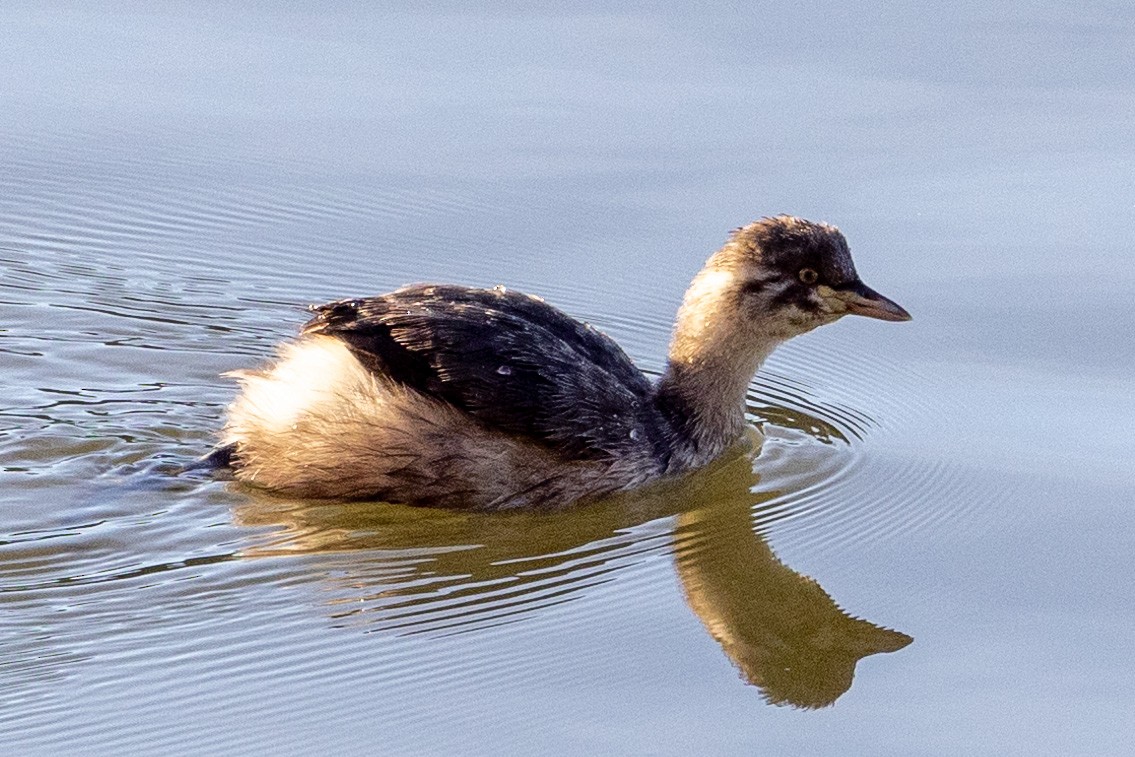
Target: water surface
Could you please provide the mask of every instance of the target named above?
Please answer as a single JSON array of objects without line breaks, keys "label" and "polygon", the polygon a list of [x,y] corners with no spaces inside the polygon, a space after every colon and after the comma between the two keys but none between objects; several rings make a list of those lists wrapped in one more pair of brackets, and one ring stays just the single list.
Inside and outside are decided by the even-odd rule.
[{"label": "water surface", "polygon": [[[1135,423],[1133,268],[1132,10],[1121,4],[918,7],[841,4],[709,14],[674,4],[630,10],[593,2],[568,15],[441,5],[385,13],[345,2],[319,12],[130,6],[99,12],[43,5],[7,8],[0,57],[0,710],[0,744],[13,753],[425,753],[1119,754],[1134,738],[1133,570],[1135,482],[1127,440]],[[612,334],[648,373],[662,369],[671,318],[687,282],[733,226],[784,210],[842,226],[865,280],[915,313],[909,325],[846,320],[777,351],[750,389],[749,414],[766,438],[683,482],[558,514],[497,516],[287,500],[168,469],[209,449],[235,388],[221,373],[261,362],[304,321],[303,305],[426,279],[527,289]]]}]

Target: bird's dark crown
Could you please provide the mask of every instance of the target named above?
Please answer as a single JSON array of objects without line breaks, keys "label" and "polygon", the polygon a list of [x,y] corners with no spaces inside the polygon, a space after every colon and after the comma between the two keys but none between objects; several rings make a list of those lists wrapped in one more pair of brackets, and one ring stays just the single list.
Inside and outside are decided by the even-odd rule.
[{"label": "bird's dark crown", "polygon": [[735,230],[723,251],[723,263],[736,265],[740,259],[759,262],[761,268],[777,270],[793,278],[804,268],[811,268],[819,274],[819,282],[834,287],[854,283],[858,279],[845,236],[834,226],[820,222],[815,222],[788,215],[780,215],[765,218]]}]

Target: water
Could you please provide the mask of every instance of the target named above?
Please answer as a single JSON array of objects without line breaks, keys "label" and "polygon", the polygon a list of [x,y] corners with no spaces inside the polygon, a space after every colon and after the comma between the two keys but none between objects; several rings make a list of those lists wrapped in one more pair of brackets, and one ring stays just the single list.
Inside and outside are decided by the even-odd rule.
[{"label": "water", "polygon": [[[567,15],[449,5],[381,12],[344,2],[325,10],[7,6],[0,60],[0,741],[6,753],[422,753],[1123,754],[1135,736],[1132,571],[1135,489],[1128,439],[1135,421],[1133,269],[1132,10],[1124,4],[1006,3],[972,8],[861,4],[706,13],[703,8],[588,6]],[[753,383],[749,409],[768,437],[755,458],[737,454],[680,484],[561,514],[491,516],[281,500],[208,479],[164,472],[208,449],[235,387],[219,374],[258,363],[304,321],[303,305],[429,279],[531,290],[616,337],[646,371],[661,370],[671,316],[689,279],[732,226],[784,210],[841,225],[866,281],[916,315],[909,325],[846,320],[783,347]]]}]

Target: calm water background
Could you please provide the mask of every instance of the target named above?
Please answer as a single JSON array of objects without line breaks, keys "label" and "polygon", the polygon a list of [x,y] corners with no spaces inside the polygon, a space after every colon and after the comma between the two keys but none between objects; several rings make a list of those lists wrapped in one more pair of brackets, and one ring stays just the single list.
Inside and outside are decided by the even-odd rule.
[{"label": "calm water background", "polygon": [[[297,753],[328,749],[384,753],[1124,754],[1135,740],[1135,473],[1129,444],[1134,423],[1135,11],[1129,3],[825,4],[754,9],[580,4],[569,14],[448,4],[383,11],[347,1],[318,11],[117,5],[96,13],[71,5],[6,5],[0,16],[0,737],[4,753]],[[756,459],[736,458],[681,487],[555,516],[475,517],[398,508],[289,502],[164,470],[209,448],[234,386],[218,374],[262,360],[304,320],[302,305],[428,279],[529,289],[613,334],[646,371],[661,369],[672,314],[689,279],[730,228],[775,211],[826,219],[845,229],[864,279],[914,312],[912,324],[843,321],[786,346],[752,387],[750,407],[769,438]],[[854,661],[899,636],[834,661],[834,689],[793,676],[826,654],[828,632],[853,636],[871,627],[842,617],[846,613],[914,637],[908,647]]]}]

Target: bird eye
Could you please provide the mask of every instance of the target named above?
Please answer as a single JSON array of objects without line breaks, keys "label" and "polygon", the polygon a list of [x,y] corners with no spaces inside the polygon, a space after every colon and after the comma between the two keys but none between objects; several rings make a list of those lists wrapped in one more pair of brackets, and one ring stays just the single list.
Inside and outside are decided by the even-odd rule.
[{"label": "bird eye", "polygon": [[799,280],[803,283],[809,285],[814,284],[819,280],[819,275],[817,271],[811,268],[802,268],[798,274]]}]

